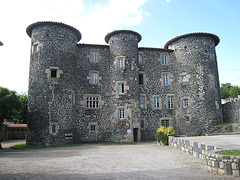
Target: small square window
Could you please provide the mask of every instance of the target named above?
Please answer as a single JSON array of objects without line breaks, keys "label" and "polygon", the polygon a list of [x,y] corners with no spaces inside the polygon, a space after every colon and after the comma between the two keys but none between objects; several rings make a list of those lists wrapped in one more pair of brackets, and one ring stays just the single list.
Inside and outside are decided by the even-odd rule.
[{"label": "small square window", "polygon": [[145,108],[145,97],[144,96],[140,96],[140,108],[143,109]]},{"label": "small square window", "polygon": [[182,79],[182,83],[188,82],[187,81],[187,76],[185,75],[183,75],[181,79]]},{"label": "small square window", "polygon": [[169,78],[167,74],[164,74],[163,77],[163,85],[169,85]]},{"label": "small square window", "polygon": [[90,132],[94,133],[95,131],[96,133],[96,126],[94,125],[90,125]]},{"label": "small square window", "polygon": [[164,126],[165,128],[169,127],[169,120],[161,120],[161,126]]},{"label": "small square window", "polygon": [[162,55],[162,64],[168,64],[167,57],[166,55]]},{"label": "small square window", "polygon": [[139,74],[139,84],[143,84],[144,79],[143,74]]},{"label": "small square window", "polygon": [[159,107],[159,97],[154,97],[154,109],[158,109]]},{"label": "small square window", "polygon": [[36,44],[33,44],[32,49],[32,53],[34,53],[38,51],[39,51],[39,47],[38,43],[34,43]]},{"label": "small square window", "polygon": [[123,83],[119,83],[118,86],[118,93],[120,94],[124,94],[124,84]]},{"label": "small square window", "polygon": [[51,78],[56,78],[57,76],[57,70],[55,69],[51,69]]},{"label": "small square window", "polygon": [[91,62],[95,62],[96,64],[97,60],[97,52],[92,52],[91,61]]},{"label": "small square window", "polygon": [[119,109],[119,119],[125,119],[125,113],[124,109]]},{"label": "small square window", "polygon": [[188,99],[183,99],[183,107],[186,108],[188,107]]},{"label": "small square window", "polygon": [[138,54],[138,56],[139,64],[143,64],[143,55],[142,54]]},{"label": "small square window", "polygon": [[124,66],[124,60],[122,59],[118,59],[118,68],[123,68]]}]

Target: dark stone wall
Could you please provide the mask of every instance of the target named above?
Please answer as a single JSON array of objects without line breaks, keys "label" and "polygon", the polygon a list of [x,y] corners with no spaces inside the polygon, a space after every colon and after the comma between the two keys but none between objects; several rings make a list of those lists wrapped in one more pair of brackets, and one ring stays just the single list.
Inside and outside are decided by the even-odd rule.
[{"label": "dark stone wall", "polygon": [[[110,50],[110,56],[111,88],[112,95],[111,98],[111,110],[112,136],[112,140],[117,141],[132,141],[132,134],[130,135],[127,134],[127,129],[138,128],[140,132],[139,118],[136,116],[139,116],[139,99],[139,83],[138,60],[138,34],[132,31],[126,31],[117,31],[110,36],[108,41]],[[124,94],[119,95],[118,90],[118,82],[124,82]],[[119,108],[124,109],[125,113],[125,120],[119,120],[119,113],[118,115]],[[124,68],[118,68],[118,57],[122,57],[124,60]]]},{"label": "dark stone wall", "polygon": [[[53,23],[42,26],[39,26],[32,30],[31,37],[33,45],[37,43],[39,49],[35,52],[31,52],[30,64],[29,87],[28,96],[29,94],[28,107],[28,134],[27,143],[34,145],[43,145],[60,144],[65,143],[65,134],[69,133],[73,133],[74,121],[75,117],[74,112],[74,107],[69,97],[75,90],[75,67],[77,57],[76,56],[76,46],[77,38],[72,31],[64,27],[59,27],[58,24]],[[62,72],[59,79],[55,82],[49,80],[47,71],[50,67],[59,68]],[[49,133],[50,125],[55,123],[59,125],[59,130],[57,134],[53,134]]]},{"label": "dark stone wall", "polygon": [[[220,100],[220,91],[216,57],[215,48],[215,40],[206,36],[192,36],[184,38],[172,43],[169,48],[174,50],[174,53],[176,57],[175,70],[175,77],[179,79],[178,81],[176,78],[176,97],[178,106],[176,110],[177,112],[176,118],[177,130],[178,134],[195,135],[200,135],[208,130],[209,127],[215,124],[222,122],[222,114]],[[188,98],[190,105],[186,108],[181,107],[181,98]],[[181,82],[181,73],[186,73],[187,77],[189,75],[188,82],[184,83]],[[186,116],[189,116],[188,120],[187,121]]]},{"label": "dark stone wall", "polygon": [[[169,41],[165,49],[157,48],[139,48],[138,43],[141,39],[141,35],[133,31],[123,30],[111,32],[104,38],[109,45],[76,44],[81,37],[80,32],[72,27],[58,23],[45,22],[32,24],[27,30],[28,35],[31,36],[31,44],[33,48],[37,45],[36,50],[31,52],[29,82],[28,123],[28,129],[27,144],[42,146],[87,141],[138,141],[142,139],[154,138],[157,129],[164,120],[169,121],[169,125],[173,126],[177,135],[200,135],[206,133],[211,126],[222,122],[222,111],[220,101],[220,92],[215,47],[217,43],[217,36],[207,34],[185,35]],[[99,108],[86,108],[86,99],[89,95],[99,97]],[[91,72],[98,73],[98,80],[96,84],[91,83]],[[125,91],[122,95],[118,93],[118,83],[123,83]],[[173,97],[174,103],[173,108],[168,107],[168,96]],[[124,58],[124,68],[118,68],[118,58]],[[119,109],[125,109],[125,119],[119,119]],[[91,62],[92,51],[97,53],[97,62]],[[154,97],[159,97],[159,108],[154,108]],[[52,69],[56,70],[58,75],[54,78],[49,77]],[[144,96],[144,108],[140,108],[140,96]],[[143,55],[143,63],[139,65],[138,58],[139,53]],[[224,111],[225,118],[233,120],[233,116]],[[167,57],[168,64],[162,64],[162,55]],[[168,85],[163,84],[164,75],[168,75]],[[183,99],[188,99],[188,107],[183,107]],[[143,78],[143,83],[139,84],[139,73]],[[186,82],[182,81],[182,76],[186,76]],[[56,126],[56,132],[52,132],[54,126]],[[91,130],[91,126],[95,126],[95,130]]]},{"label": "dark stone wall", "polygon": [[222,108],[223,110],[223,121],[225,122],[240,123],[240,101],[233,101],[235,102],[230,102],[225,104],[224,103]]}]

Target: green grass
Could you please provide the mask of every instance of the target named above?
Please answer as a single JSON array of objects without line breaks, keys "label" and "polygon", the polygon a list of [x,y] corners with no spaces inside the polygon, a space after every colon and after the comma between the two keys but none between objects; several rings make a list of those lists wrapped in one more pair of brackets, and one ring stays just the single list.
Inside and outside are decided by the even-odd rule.
[{"label": "green grass", "polygon": [[135,144],[132,142],[95,142],[91,143],[86,143],[70,144],[61,145],[49,146],[34,146],[26,145],[26,143],[22,144],[18,144],[10,147],[12,149],[41,149],[50,148],[65,147],[80,146],[84,144],[97,144],[110,145],[114,145]]},{"label": "green grass", "polygon": [[224,122],[220,124],[218,124],[215,126],[222,127],[227,125],[231,125],[233,123],[229,122]]},{"label": "green grass", "polygon": [[218,151],[217,154],[226,155],[239,156],[240,156],[240,150],[226,150],[224,151]]},{"label": "green grass", "polygon": [[25,143],[23,144],[19,144],[9,147],[12,149],[41,149],[50,148],[65,147],[80,146],[82,145],[82,143],[78,144],[67,144],[63,145],[49,146],[34,146],[26,145]]}]

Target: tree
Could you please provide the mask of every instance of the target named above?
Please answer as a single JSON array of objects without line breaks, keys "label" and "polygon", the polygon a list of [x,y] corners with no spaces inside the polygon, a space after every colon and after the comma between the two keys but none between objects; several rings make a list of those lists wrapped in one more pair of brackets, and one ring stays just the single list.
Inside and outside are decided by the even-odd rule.
[{"label": "tree", "polygon": [[[15,91],[11,91],[6,88],[0,87],[0,129],[1,131],[3,127],[3,123],[5,119],[12,119],[16,116],[17,116],[19,109],[20,111],[21,105],[21,104],[19,100],[19,96],[18,95],[17,96]],[[1,142],[0,144],[0,149],[1,147]]]},{"label": "tree", "polygon": [[231,98],[237,98],[240,93],[240,88],[237,86],[231,86],[230,91],[229,89],[229,94]]},{"label": "tree", "polygon": [[222,99],[228,98],[230,95],[229,96],[229,91],[231,87],[231,84],[229,83],[225,83],[227,84],[221,84],[220,90],[221,98]]}]

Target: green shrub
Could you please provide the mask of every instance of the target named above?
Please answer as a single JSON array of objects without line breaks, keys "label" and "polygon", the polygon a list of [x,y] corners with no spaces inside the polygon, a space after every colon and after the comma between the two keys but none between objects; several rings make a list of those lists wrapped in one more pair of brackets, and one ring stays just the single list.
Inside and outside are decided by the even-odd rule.
[{"label": "green shrub", "polygon": [[168,138],[169,136],[173,136],[175,132],[175,131],[172,126],[170,126],[166,128],[164,126],[160,126],[157,130],[156,133],[155,137],[156,137],[157,142],[162,143],[165,145],[168,145]]}]

